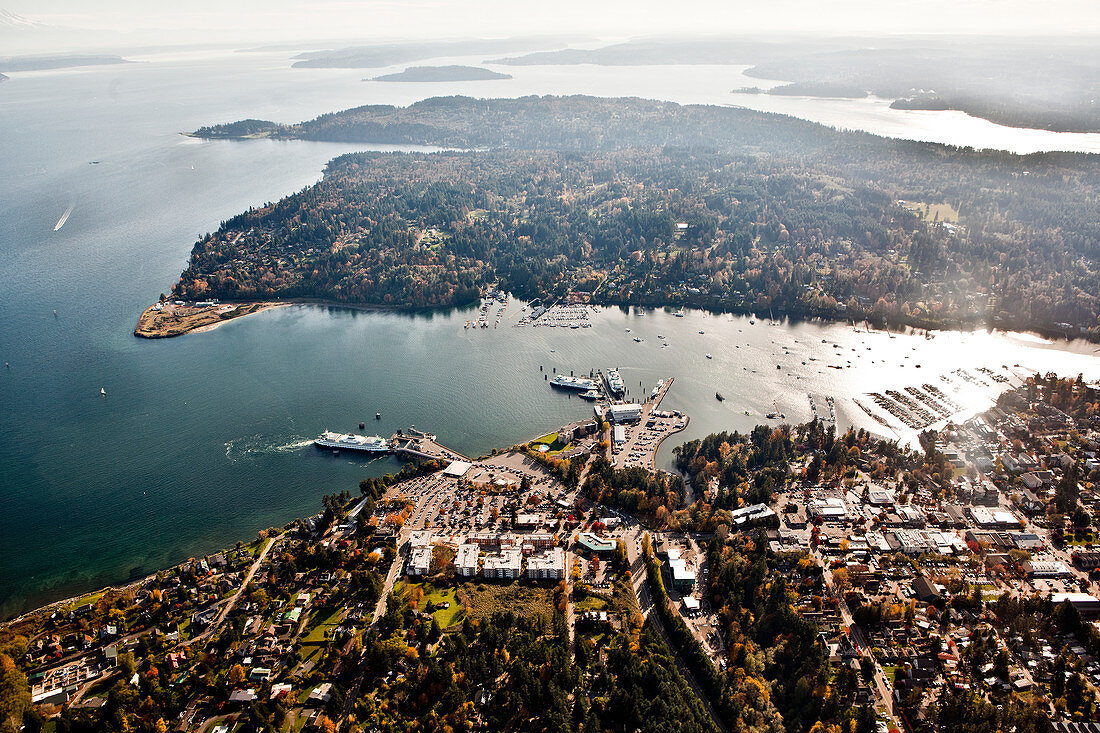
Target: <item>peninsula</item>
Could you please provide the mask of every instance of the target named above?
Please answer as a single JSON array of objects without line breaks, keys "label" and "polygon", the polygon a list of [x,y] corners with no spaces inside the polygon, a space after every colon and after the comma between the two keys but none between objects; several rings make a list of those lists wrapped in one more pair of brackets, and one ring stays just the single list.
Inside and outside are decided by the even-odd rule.
[{"label": "peninsula", "polygon": [[379,82],[448,82],[494,80],[504,80],[514,78],[510,75],[479,67],[456,65],[449,66],[416,66],[407,68],[403,71],[374,77],[368,80]]},{"label": "peninsula", "polygon": [[[589,418],[535,440],[471,460],[430,459],[360,483],[358,498],[346,491],[324,496],[322,513],[260,532],[256,540],[187,560],[139,581],[61,601],[0,625],[0,692],[6,718],[30,730],[381,730],[439,730],[540,731],[675,730],[693,733],[900,729],[906,720],[987,720],[998,729],[1046,733],[1096,712],[1098,671],[1082,657],[1100,655],[1095,569],[1093,518],[1100,391],[1076,379],[1037,375],[1009,388],[986,414],[921,435],[922,452],[819,421],[712,434],[676,448],[676,475],[624,460],[679,429],[687,417],[660,407],[671,378],[645,403],[608,410],[614,425]],[[935,391],[913,390],[914,399],[950,410]]]},{"label": "peninsula", "polygon": [[184,300],[271,301],[297,299],[412,308],[468,304],[493,282],[522,299],[571,297],[608,305],[691,306],[718,311],[780,314],[937,328],[992,326],[1070,336],[1100,337],[1100,269],[1094,212],[1100,203],[1100,158],[1068,154],[1023,156],[877,138],[751,110],[639,100],[573,96],[480,100],[463,97],[432,98],[403,108],[372,104],[289,126],[257,120],[201,128],[193,135],[214,140],[254,137],[430,145],[461,149],[432,154],[359,153],[331,160],[321,182],[276,203],[241,213],[198,242],[172,296]]},{"label": "peninsula", "polygon": [[210,330],[235,318],[263,311],[281,305],[276,303],[247,302],[223,304],[213,300],[196,302],[172,301],[164,299],[151,306],[142,313],[134,332],[136,336],[152,339],[175,337],[189,332]]}]

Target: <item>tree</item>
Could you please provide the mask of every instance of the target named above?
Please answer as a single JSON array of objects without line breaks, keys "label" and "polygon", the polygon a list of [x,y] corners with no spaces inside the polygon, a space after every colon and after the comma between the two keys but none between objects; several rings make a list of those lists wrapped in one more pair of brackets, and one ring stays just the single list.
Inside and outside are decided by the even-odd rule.
[{"label": "tree", "polygon": [[18,731],[22,725],[24,712],[31,706],[31,696],[26,676],[17,668],[13,660],[6,654],[0,653],[0,730],[5,733]]}]

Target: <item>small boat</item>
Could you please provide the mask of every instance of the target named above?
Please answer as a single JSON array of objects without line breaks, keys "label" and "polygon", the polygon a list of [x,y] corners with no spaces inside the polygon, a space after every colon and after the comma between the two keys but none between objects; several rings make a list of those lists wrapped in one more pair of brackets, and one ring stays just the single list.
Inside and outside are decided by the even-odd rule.
[{"label": "small boat", "polygon": [[720,392],[716,392],[715,395],[716,399],[721,402],[722,401],[724,401],[724,397]]},{"label": "small boat", "polygon": [[105,397],[107,393],[103,387],[101,387],[100,394]]},{"label": "small boat", "polygon": [[639,343],[642,342],[642,339],[638,337],[634,337],[634,341]]},{"label": "small boat", "polygon": [[755,320],[750,320],[749,323],[749,325],[755,325]]},{"label": "small boat", "polygon": [[375,418],[376,420],[380,420],[381,418],[381,414],[380,412],[376,412]]},{"label": "small boat", "polygon": [[697,332],[701,335],[705,333],[705,331],[701,330]]},{"label": "small boat", "polygon": [[713,359],[712,354],[708,353],[704,356],[708,359]]},{"label": "small boat", "polygon": [[592,389],[581,393],[579,396],[584,399],[594,401],[599,399],[603,396],[600,390]]}]

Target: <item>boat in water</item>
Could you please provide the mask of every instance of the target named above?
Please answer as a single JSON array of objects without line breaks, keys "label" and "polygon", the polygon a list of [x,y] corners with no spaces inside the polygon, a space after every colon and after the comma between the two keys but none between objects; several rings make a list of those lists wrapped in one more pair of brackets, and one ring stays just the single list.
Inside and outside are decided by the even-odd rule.
[{"label": "boat in water", "polygon": [[724,396],[719,392],[715,392],[715,396],[718,401],[724,401]]},{"label": "boat in water", "polygon": [[614,396],[622,396],[625,391],[625,384],[621,376],[617,370],[612,369],[608,371],[606,380],[608,388]]},{"label": "boat in water", "polygon": [[601,392],[597,389],[593,389],[581,393],[579,396],[584,399],[594,401],[599,400],[603,396]]},{"label": "boat in water", "polygon": [[563,389],[585,392],[598,389],[598,383],[592,379],[585,377],[577,377],[558,374],[549,382],[550,386]]},{"label": "boat in water", "polygon": [[319,447],[335,450],[346,450],[371,453],[387,453],[390,449],[388,441],[380,436],[367,436],[352,434],[341,434],[330,431],[326,431],[314,440],[314,444]]},{"label": "boat in water", "polygon": [[712,354],[708,353],[704,356],[708,359],[713,359]]}]

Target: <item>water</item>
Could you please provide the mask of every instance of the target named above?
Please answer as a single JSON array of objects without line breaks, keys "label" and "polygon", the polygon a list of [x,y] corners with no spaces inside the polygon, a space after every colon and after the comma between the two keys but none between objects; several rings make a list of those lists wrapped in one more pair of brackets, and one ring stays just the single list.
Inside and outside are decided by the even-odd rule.
[{"label": "water", "polygon": [[[310,185],[333,155],[370,146],[292,142],[200,143],[177,134],[206,123],[253,116],[288,121],[371,101],[405,102],[439,93],[620,92],[688,101],[716,100],[743,83],[726,67],[712,79],[698,67],[611,70],[571,67],[513,68],[514,82],[447,85],[364,84],[364,71],[290,70],[285,55],[217,53],[151,56],[126,66],[20,75],[0,87],[0,284],[0,361],[11,363],[0,375],[0,500],[6,512],[0,543],[0,616],[164,566],[316,511],[322,494],[355,487],[360,478],[397,468],[392,458],[372,461],[317,452],[307,442],[324,428],[354,430],[361,419],[382,435],[415,423],[462,452],[475,455],[528,438],[590,413],[590,404],[549,390],[539,370],[620,366],[629,387],[676,375],[668,405],[693,415],[687,438],[730,427],[749,428],[776,401],[790,419],[808,417],[807,391],[836,395],[913,383],[914,368],[900,364],[919,355],[924,381],[961,364],[1015,364],[1098,377],[1091,345],[1067,350],[1004,336],[941,334],[934,339],[856,333],[844,325],[769,325],[716,316],[604,311],[588,330],[502,328],[472,333],[461,328],[469,313],[398,314],[295,306],[268,311],[202,334],[152,343],[130,335],[138,314],[176,279],[197,236],[235,213]],[[862,339],[882,349],[860,354],[854,369],[821,373],[797,363],[813,353],[833,353],[821,338],[863,348]],[[838,400],[842,419],[874,426],[852,403]],[[791,348],[781,371],[770,361],[782,350],[773,340]],[[976,389],[969,399],[980,405],[989,396]],[[658,333],[668,336],[670,348],[659,347]]]}]

